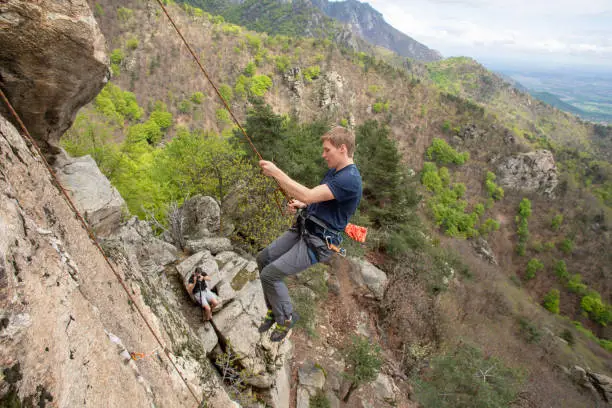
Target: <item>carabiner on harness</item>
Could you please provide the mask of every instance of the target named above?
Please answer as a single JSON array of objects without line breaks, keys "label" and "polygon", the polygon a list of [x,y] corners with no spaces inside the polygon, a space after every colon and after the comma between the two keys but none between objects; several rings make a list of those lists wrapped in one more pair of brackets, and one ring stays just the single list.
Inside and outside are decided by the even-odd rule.
[{"label": "carabiner on harness", "polygon": [[331,242],[331,236],[325,235],[325,239],[328,249],[329,249],[337,253],[341,256],[345,257],[346,255],[346,250],[343,248],[339,247]]}]

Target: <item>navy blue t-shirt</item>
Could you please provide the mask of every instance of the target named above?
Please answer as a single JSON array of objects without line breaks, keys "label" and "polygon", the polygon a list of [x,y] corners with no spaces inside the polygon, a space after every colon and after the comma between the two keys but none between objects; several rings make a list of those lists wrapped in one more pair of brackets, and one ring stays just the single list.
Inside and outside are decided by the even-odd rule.
[{"label": "navy blue t-shirt", "polygon": [[307,213],[313,215],[327,223],[329,227],[339,231],[343,231],[348,223],[349,219],[355,212],[362,196],[362,180],[358,169],[353,163],[338,171],[331,169],[327,172],[320,184],[327,184],[336,199],[310,204],[307,208]]}]

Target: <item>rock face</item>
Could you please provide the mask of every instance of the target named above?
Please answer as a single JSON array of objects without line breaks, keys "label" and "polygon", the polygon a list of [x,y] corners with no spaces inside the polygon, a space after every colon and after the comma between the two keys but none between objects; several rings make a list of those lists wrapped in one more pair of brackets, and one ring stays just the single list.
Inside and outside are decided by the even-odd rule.
[{"label": "rock face", "polygon": [[329,110],[333,110],[339,107],[339,100],[343,87],[343,77],[334,71],[323,74],[321,83],[320,96],[320,107],[325,108]]},{"label": "rock face", "polygon": [[[36,407],[51,402],[60,406],[82,406],[85,400],[89,406],[194,406],[195,401],[163,354],[159,365],[156,356],[136,363],[137,371],[130,364],[126,365],[118,344],[123,344],[123,349],[149,353],[160,349],[158,344],[140,316],[135,312],[127,295],[106,263],[50,180],[49,174],[38,158],[34,158],[13,126],[0,117],[0,247],[0,316],[4,323],[0,335],[0,363],[7,371],[0,385],[0,397],[11,398],[11,406],[17,406],[27,399]],[[208,388],[223,391],[206,359],[196,359],[195,354],[185,353],[174,357],[194,390],[199,393]],[[137,303],[164,343],[178,350],[158,318],[145,305],[138,282],[146,277],[138,271],[118,268]],[[229,403],[227,395],[219,397]]]},{"label": "rock face", "polygon": [[538,150],[538,151],[521,154],[507,158],[498,167],[497,172],[499,176],[497,180],[499,185],[505,187],[528,192],[537,192],[550,197],[554,197],[554,191],[558,183],[558,176],[554,158],[551,152],[546,150]]},{"label": "rock face", "polygon": [[379,300],[383,298],[388,279],[385,273],[367,261],[365,260],[355,258],[351,258],[352,269],[350,275],[356,284],[367,287],[372,294]]},{"label": "rock face", "polygon": [[297,100],[301,99],[304,88],[304,84],[302,78],[302,73],[300,67],[291,68],[284,73],[284,80],[288,83],[289,88],[292,92],[292,96]]},{"label": "rock face", "polygon": [[494,265],[498,265],[498,263],[494,253],[489,244],[484,238],[479,237],[471,241],[472,246],[476,252],[481,258]]},{"label": "rock face", "polygon": [[[78,109],[93,99],[110,77],[104,39],[85,0],[76,0],[68,2],[47,0],[38,2],[14,0],[0,2],[0,82],[4,91],[31,134],[36,139],[43,150],[50,153],[57,153],[56,147],[60,137],[70,126]],[[12,121],[3,103],[0,103],[0,113]]]},{"label": "rock face", "polygon": [[323,370],[318,366],[310,362],[308,362],[298,369],[298,383],[296,408],[308,408],[310,405],[310,398],[323,389],[326,379]]},{"label": "rock face", "polygon": [[183,214],[185,218],[184,223],[186,225],[185,234],[189,236],[192,240],[208,237],[215,233],[219,232],[220,224],[220,208],[218,203],[211,197],[198,195],[193,197],[185,202],[182,207]]},{"label": "rock face", "polygon": [[69,191],[70,195],[79,211],[83,214],[98,236],[107,236],[118,229],[122,214],[126,209],[125,201],[118,192],[101,172],[93,159],[89,155],[78,158],[71,158],[64,151],[58,156],[54,166],[57,176],[64,187]]}]

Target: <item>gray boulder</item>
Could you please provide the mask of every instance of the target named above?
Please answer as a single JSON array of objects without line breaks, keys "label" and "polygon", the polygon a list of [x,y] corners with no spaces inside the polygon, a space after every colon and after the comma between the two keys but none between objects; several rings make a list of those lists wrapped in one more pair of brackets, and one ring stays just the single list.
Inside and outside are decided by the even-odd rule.
[{"label": "gray boulder", "polygon": [[536,192],[554,198],[554,191],[558,183],[558,173],[553,155],[550,151],[544,150],[538,150],[538,151],[521,154],[507,158],[501,162],[497,169],[498,177],[498,184],[504,187],[527,192]]},{"label": "gray boulder", "polygon": [[185,246],[186,250],[191,254],[205,250],[210,251],[214,255],[224,251],[231,251],[233,247],[232,246],[231,242],[228,238],[220,237],[206,237],[196,240],[188,240]]},{"label": "gray boulder", "polygon": [[[17,0],[0,2],[0,75],[4,91],[33,137],[45,152],[56,154],[59,138],[71,125],[79,108],[92,100],[99,92],[110,77],[105,41],[85,0],[36,2]],[[13,120],[4,104],[0,104],[0,114]]]},{"label": "gray boulder", "polygon": [[394,404],[396,397],[396,392],[397,388],[391,378],[385,374],[379,373],[376,379],[372,384],[372,387],[374,391],[374,395],[377,400],[391,404]]},{"label": "gray boulder", "polygon": [[334,110],[340,106],[339,100],[343,90],[344,81],[341,75],[334,71],[323,74],[320,91],[320,102],[319,104],[321,108],[325,108],[329,110]]},{"label": "gray boulder", "polygon": [[77,158],[72,158],[62,150],[54,166],[56,173],[61,183],[69,193],[76,206],[99,237],[109,236],[119,228],[123,211],[126,209],[126,203],[118,192],[101,172],[92,157],[88,155]]},{"label": "gray boulder", "polygon": [[483,237],[479,237],[471,241],[472,246],[477,254],[483,259],[490,263],[494,265],[498,265],[495,255],[488,242]]},{"label": "gray boulder", "polygon": [[213,197],[197,195],[186,201],[181,208],[184,217],[185,233],[191,240],[195,240],[211,236],[219,231],[220,227],[220,206]]},{"label": "gray boulder", "polygon": [[296,408],[308,408],[310,405],[310,398],[318,393],[317,392],[322,390],[325,385],[325,374],[319,366],[311,362],[308,362],[298,369],[298,378],[297,401]]},{"label": "gray boulder", "polygon": [[608,376],[591,372],[587,372],[587,376],[589,380],[594,387],[605,402],[612,404],[612,378]]},{"label": "gray boulder", "polygon": [[372,293],[376,299],[380,300],[383,298],[388,279],[385,273],[367,261],[362,259],[352,258],[351,262],[353,266],[351,276],[354,281],[359,285],[365,285]]},{"label": "gray boulder", "polygon": [[291,371],[289,358],[286,355],[284,363],[281,368],[277,372],[274,381],[274,387],[270,390],[271,400],[271,404],[273,408],[284,408],[290,405],[291,386],[290,382],[291,378]]},{"label": "gray boulder", "polygon": [[236,298],[217,313],[214,319],[217,328],[224,341],[230,344],[232,349],[239,357],[243,366],[256,376],[266,373],[275,373],[284,363],[291,350],[291,344],[288,340],[280,343],[272,343],[269,339],[269,333],[260,334],[257,329],[267,312],[260,281],[254,280],[249,282],[236,294]]},{"label": "gray boulder", "polygon": [[117,252],[126,258],[128,262],[133,268],[137,268],[148,274],[157,275],[168,265],[174,262],[178,259],[178,252],[177,248],[170,244],[155,237],[151,228],[148,222],[140,220],[136,217],[132,217],[129,221],[122,225],[120,229],[108,237],[102,240],[102,245],[111,256],[116,258]]}]

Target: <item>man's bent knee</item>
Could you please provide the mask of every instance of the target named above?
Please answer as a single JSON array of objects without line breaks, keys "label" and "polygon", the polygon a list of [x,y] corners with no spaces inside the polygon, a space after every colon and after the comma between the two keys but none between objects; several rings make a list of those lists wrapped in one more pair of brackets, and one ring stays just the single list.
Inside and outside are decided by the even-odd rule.
[{"label": "man's bent knee", "polygon": [[258,266],[260,272],[267,266],[268,262],[268,250],[269,249],[265,248],[257,254],[256,258],[256,262]]},{"label": "man's bent knee", "polygon": [[263,282],[270,283],[284,279],[285,274],[279,269],[272,264],[270,264],[263,268],[263,269],[260,273],[260,280]]}]

